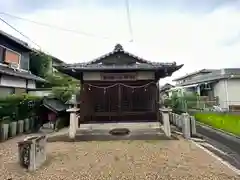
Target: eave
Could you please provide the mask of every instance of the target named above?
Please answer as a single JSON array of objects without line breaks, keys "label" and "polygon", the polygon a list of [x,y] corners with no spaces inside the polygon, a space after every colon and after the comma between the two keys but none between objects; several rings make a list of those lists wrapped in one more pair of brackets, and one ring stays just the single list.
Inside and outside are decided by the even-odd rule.
[{"label": "eave", "polygon": [[[106,54],[86,63],[64,64],[56,66],[54,66],[57,70],[61,72],[69,75],[73,77],[78,79],[82,79],[83,72],[117,72],[150,71],[154,72],[155,74],[156,79],[163,78],[167,76],[171,76],[174,72],[180,69],[183,65],[176,65],[176,62],[170,63],[152,62],[144,59],[140,57],[134,55],[128,52],[123,50],[123,47],[119,44],[117,44],[112,52]],[[108,61],[109,59],[107,58],[111,58],[112,61]]]},{"label": "eave", "polygon": [[160,66],[152,67],[137,67],[133,68],[133,67],[130,68],[126,66],[127,67],[118,67],[110,68],[112,67],[106,68],[80,68],[74,67],[76,68],[71,67],[57,66],[55,66],[56,69],[61,72],[71,76],[77,79],[81,79],[84,72],[123,72],[142,71],[150,71],[155,72],[156,76],[157,79],[162,78],[169,76],[170,76],[176,71],[183,67],[183,63],[182,65],[171,64],[173,65]]}]

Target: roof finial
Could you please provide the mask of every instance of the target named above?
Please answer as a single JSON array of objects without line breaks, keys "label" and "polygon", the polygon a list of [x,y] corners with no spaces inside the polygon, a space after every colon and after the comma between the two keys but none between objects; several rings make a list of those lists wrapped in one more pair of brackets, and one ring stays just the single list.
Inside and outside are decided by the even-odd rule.
[{"label": "roof finial", "polygon": [[121,44],[116,44],[114,48],[114,51],[123,51],[123,48]]}]

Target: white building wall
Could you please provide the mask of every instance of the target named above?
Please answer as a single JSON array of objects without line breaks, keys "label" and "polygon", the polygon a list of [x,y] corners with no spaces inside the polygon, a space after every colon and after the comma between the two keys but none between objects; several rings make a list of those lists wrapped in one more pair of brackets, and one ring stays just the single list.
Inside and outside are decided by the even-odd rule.
[{"label": "white building wall", "polygon": [[228,97],[229,105],[240,105],[240,79],[230,79],[226,81],[227,85]]},{"label": "white building wall", "polygon": [[22,78],[17,77],[13,76],[3,75],[1,76],[1,80],[0,82],[1,86],[16,87],[22,88],[26,88],[26,80]]},{"label": "white building wall", "polygon": [[29,91],[28,93],[29,95],[42,97],[51,95],[53,93],[49,90],[45,91],[44,90],[42,91]]},{"label": "white building wall", "polygon": [[217,83],[214,86],[214,96],[218,96],[219,97],[219,101],[220,107],[224,108],[228,108],[229,105],[240,105],[240,79],[224,79],[226,80],[221,80]]},{"label": "white building wall", "polygon": [[36,82],[33,80],[28,80],[27,88],[30,89],[36,89]]},{"label": "white building wall", "polygon": [[227,108],[227,104],[226,102],[227,100],[225,91],[224,80],[220,80],[220,81],[215,84],[214,84],[213,88],[214,94],[214,96],[218,96],[219,100],[219,106],[222,108]]},{"label": "white building wall", "polygon": [[14,91],[14,89],[10,87],[0,87],[0,98],[5,97],[13,93]]}]

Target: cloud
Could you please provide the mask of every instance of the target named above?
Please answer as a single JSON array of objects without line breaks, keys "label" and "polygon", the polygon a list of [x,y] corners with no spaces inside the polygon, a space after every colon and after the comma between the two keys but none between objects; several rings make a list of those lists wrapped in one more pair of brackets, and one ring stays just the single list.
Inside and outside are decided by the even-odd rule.
[{"label": "cloud", "polygon": [[130,1],[131,14],[134,42],[130,44],[129,40],[131,39],[128,26],[125,6],[123,1],[118,1],[117,5],[108,1],[91,1],[80,5],[79,1],[74,1],[67,5],[65,0],[58,3],[59,10],[49,5],[47,9],[43,7],[35,11],[18,15],[26,18],[77,31],[87,32],[96,35],[91,37],[74,33],[60,31],[23,21],[8,18],[8,22],[12,23],[19,29],[26,34],[43,47],[43,49],[67,62],[81,62],[88,61],[112,50],[115,44],[119,42],[122,43],[125,49],[137,55],[153,61],[168,62],[175,61],[179,64],[185,64],[183,68],[174,74],[173,77],[164,79],[163,82],[167,82],[176,77],[202,68],[212,68],[235,67],[240,66],[240,43],[239,39],[240,25],[240,14],[237,5],[239,1],[204,0],[200,1],[177,0],[169,1],[158,1],[153,4],[153,1]]}]

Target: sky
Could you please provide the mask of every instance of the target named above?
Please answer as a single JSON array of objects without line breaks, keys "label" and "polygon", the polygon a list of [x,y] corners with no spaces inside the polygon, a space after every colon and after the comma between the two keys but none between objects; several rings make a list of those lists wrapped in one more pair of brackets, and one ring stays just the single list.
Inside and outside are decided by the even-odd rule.
[{"label": "sky", "polygon": [[[2,18],[29,37],[40,46],[42,50],[55,56],[67,63],[84,62],[89,61],[113,50],[115,44],[121,43],[124,49],[145,59],[156,62],[175,62],[178,64],[184,64],[183,68],[175,73],[170,77],[160,80],[160,85],[170,81],[175,78],[200,69],[207,68],[240,68],[240,0],[129,0],[129,4],[131,24],[132,29],[129,27],[126,4],[126,0],[120,0],[116,1],[110,0],[31,0],[0,0],[4,2],[0,7],[0,17]],[[2,14],[1,12],[7,13],[16,16],[70,30],[71,31],[64,31],[28,22]],[[6,25],[0,21],[0,29],[5,31],[27,42],[32,46],[36,46]]]}]

